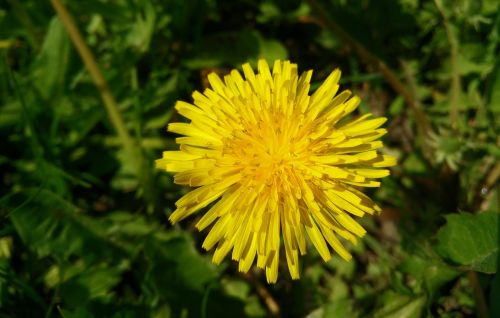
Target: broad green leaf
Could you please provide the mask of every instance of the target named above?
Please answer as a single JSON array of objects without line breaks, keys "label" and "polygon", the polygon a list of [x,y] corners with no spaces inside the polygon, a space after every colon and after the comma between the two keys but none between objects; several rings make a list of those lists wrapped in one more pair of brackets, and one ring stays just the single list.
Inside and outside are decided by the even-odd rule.
[{"label": "broad green leaf", "polygon": [[500,214],[493,212],[486,212],[478,214],[450,214],[446,216],[447,223],[440,229],[437,235],[438,242],[437,251],[442,257],[451,262],[464,268],[486,273],[496,273],[498,265],[498,255],[500,244],[499,225],[500,227]]}]

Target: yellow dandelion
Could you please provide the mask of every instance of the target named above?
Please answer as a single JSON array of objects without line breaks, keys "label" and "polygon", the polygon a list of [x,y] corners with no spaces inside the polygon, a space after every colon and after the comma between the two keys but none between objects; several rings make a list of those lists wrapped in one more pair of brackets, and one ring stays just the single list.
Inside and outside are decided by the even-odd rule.
[{"label": "yellow dandelion", "polygon": [[273,283],[277,280],[281,237],[289,270],[293,279],[299,279],[299,256],[306,253],[306,234],[325,262],[331,258],[330,247],[344,259],[349,260],[352,256],[344,247],[339,238],[356,243],[356,238],[364,236],[365,230],[352,218],[380,212],[380,208],[355,187],[378,187],[381,183],[375,180],[389,175],[389,169],[378,169],[395,165],[395,158],[377,152],[383,145],[378,139],[387,132],[381,126],[387,118],[372,118],[368,113],[346,124],[339,124],[339,120],[355,110],[361,100],[346,89],[338,94],[340,71],[335,69],[313,94],[309,95],[311,70],[298,75],[297,66],[289,61],[275,61],[272,72],[264,60],[259,60],[257,75],[248,64],[242,65],[244,78],[236,69],[222,79],[214,73],[207,76],[211,87],[202,93],[194,91],[192,104],[180,101],[174,106],[180,114],[189,119],[191,123],[170,123],[167,130],[184,136],[175,139],[180,146],[179,151],[165,151],[162,158],[156,161],[157,167],[175,173],[174,183],[197,187],[179,199],[169,221],[175,223],[214,203],[195,225],[200,231],[213,224],[203,244],[205,250],[215,249],[212,262],[219,264],[230,251],[233,260],[238,261],[240,271],[247,272],[256,259],[257,267],[265,269],[268,282]]}]

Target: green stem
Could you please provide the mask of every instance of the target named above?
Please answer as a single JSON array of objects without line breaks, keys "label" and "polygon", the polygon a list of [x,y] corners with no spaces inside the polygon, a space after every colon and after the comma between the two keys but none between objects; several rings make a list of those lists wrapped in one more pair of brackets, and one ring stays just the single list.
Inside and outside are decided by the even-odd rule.
[{"label": "green stem", "polygon": [[60,0],[51,0],[53,6],[59,17],[63,23],[69,36],[76,48],[100,93],[109,117],[123,144],[126,149],[133,158],[138,161],[138,156],[136,149],[134,140],[131,137],[127,129],[124,121],[122,117],[117,103],[113,96],[105,79],[97,64],[95,57],[85,42],[72,17]]},{"label": "green stem", "polygon": [[60,18],[71,40],[76,48],[93,80],[95,85],[98,89],[111,122],[118,135],[119,138],[129,157],[136,169],[137,175],[142,186],[143,194],[149,203],[155,205],[154,187],[152,183],[152,177],[151,168],[145,159],[140,147],[129,133],[119,109],[118,105],[99,67],[93,54],[83,38],[72,17],[64,5],[60,0],[51,0],[52,5]]}]

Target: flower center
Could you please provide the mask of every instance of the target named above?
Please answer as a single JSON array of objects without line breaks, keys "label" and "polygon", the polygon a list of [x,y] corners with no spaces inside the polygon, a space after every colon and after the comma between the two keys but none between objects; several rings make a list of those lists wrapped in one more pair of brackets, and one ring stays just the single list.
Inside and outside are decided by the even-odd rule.
[{"label": "flower center", "polygon": [[270,120],[260,119],[256,124],[248,123],[243,124],[244,129],[235,129],[232,134],[232,137],[224,141],[224,148],[223,153],[235,161],[243,168],[243,172],[246,177],[242,182],[254,181],[251,183],[265,183],[269,185],[279,183],[284,176],[294,170],[299,161],[303,161],[309,151],[307,148],[308,143],[306,138],[301,135],[299,127],[302,122],[302,118],[293,119],[287,117],[280,113],[276,114],[268,113],[266,117]]}]

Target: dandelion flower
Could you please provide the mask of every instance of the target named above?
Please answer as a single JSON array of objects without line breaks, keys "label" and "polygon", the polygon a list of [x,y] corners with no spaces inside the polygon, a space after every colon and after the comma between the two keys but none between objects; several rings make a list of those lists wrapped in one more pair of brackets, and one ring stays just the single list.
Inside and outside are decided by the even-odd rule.
[{"label": "dandelion flower", "polygon": [[246,273],[255,261],[259,268],[265,269],[268,282],[273,283],[277,280],[281,238],[283,243],[289,271],[293,279],[299,279],[299,256],[306,253],[306,235],[325,261],[331,259],[331,249],[347,261],[352,257],[339,238],[354,242],[366,232],[353,218],[380,212],[380,208],[356,188],[361,187],[378,187],[380,183],[377,179],[389,175],[389,169],[379,169],[395,165],[395,158],[376,151],[384,145],[378,139],[387,132],[381,126],[387,118],[371,118],[371,113],[340,125],[340,120],[354,111],[361,100],[346,89],[338,94],[340,71],[335,69],[314,93],[309,95],[312,70],[298,75],[297,65],[287,61],[275,61],[271,72],[265,60],[259,60],[257,75],[248,64],[242,66],[244,78],[236,69],[222,79],[214,73],[207,76],[212,89],[193,93],[194,103],[178,101],[175,107],[180,114],[189,119],[191,123],[169,123],[168,131],[181,135],[175,140],[180,146],[179,151],[165,151],[161,159],[156,160],[157,167],[175,173],[174,182],[196,188],[179,199],[169,221],[175,223],[208,206],[208,210],[195,225],[200,231],[212,225],[203,245],[206,250],[215,249],[212,262],[219,264],[230,251],[232,259],[239,262],[239,270]]}]

